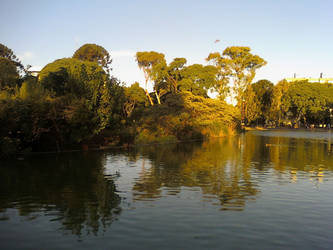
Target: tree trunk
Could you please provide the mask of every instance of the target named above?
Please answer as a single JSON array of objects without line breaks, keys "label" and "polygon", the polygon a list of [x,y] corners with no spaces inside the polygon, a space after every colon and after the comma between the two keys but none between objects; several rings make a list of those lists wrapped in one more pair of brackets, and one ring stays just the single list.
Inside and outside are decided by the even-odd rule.
[{"label": "tree trunk", "polygon": [[148,99],[152,107],[154,104],[149,94],[147,89],[145,89],[145,92]]},{"label": "tree trunk", "polygon": [[152,107],[154,104],[151,98],[147,89],[148,81],[149,78],[147,73],[144,71],[145,77],[145,92],[148,99]]},{"label": "tree trunk", "polygon": [[157,91],[155,91],[156,99],[157,97],[158,104],[161,104],[159,94],[158,95]]}]

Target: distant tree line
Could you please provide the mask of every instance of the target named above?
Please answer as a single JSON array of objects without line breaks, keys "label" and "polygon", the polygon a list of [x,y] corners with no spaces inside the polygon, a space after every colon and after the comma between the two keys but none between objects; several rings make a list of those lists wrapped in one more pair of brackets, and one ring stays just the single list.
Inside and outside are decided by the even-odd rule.
[{"label": "distant tree line", "polygon": [[289,82],[285,80],[280,81],[275,85],[267,80],[261,80],[249,86],[251,87],[247,89],[247,107],[245,111],[246,112],[247,122],[250,125],[264,125],[274,127],[288,126],[291,127],[303,127],[307,128],[313,126],[328,126],[332,123],[333,97],[333,84],[327,83],[310,82],[304,81]]}]

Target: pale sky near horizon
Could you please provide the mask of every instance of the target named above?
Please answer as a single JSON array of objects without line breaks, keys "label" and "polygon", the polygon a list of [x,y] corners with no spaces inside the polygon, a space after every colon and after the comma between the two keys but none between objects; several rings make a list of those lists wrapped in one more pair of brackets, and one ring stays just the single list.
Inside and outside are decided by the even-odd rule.
[{"label": "pale sky near horizon", "polygon": [[[210,52],[221,51],[228,46],[250,46],[253,53],[264,58],[269,63],[257,72],[256,80],[267,79],[274,83],[286,77],[292,77],[295,72],[298,77],[318,77],[321,72],[327,77],[333,77],[333,66],[331,62],[333,58],[333,1],[327,0],[244,0],[222,1],[170,0],[166,1],[124,0],[120,1],[60,0],[56,1],[46,0],[36,1],[0,0],[1,13],[0,18],[0,42],[13,50],[22,60],[25,65],[29,64],[38,69],[59,58],[71,57],[77,48],[86,43],[96,43],[107,49],[113,59],[113,75],[129,85],[136,81],[144,82],[143,74],[137,67],[134,56],[136,51],[156,51],[164,53],[169,62],[176,57],[186,57],[188,64],[199,63],[206,64],[205,59]],[[218,39],[218,43],[213,42]]]}]

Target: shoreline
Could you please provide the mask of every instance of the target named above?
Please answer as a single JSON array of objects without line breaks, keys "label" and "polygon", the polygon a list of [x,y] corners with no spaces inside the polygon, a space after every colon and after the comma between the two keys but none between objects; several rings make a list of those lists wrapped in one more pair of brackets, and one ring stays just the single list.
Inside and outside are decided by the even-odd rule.
[{"label": "shoreline", "polygon": [[307,131],[312,132],[310,131],[317,132],[315,131],[321,132],[325,132],[325,131],[329,132],[333,130],[333,128],[307,128],[303,127],[301,128],[297,128],[279,127],[274,128],[256,127],[244,127],[244,131],[272,131],[276,130],[289,131]]},{"label": "shoreline", "polygon": [[243,130],[238,133],[232,134],[234,135],[229,135],[199,139],[177,140],[173,140],[161,142],[156,141],[154,142],[144,143],[116,145],[99,145],[93,144],[90,146],[87,144],[80,145],[80,148],[57,151],[56,150],[50,151],[25,152],[18,153],[10,157],[1,159],[4,160],[14,160],[12,159],[20,160],[24,160],[24,156],[30,156],[52,154],[58,154],[84,152],[105,151],[107,150],[134,149],[141,146],[153,146],[162,145],[183,143],[194,142],[201,142],[233,136],[248,132],[255,131],[290,131],[321,132],[331,132],[331,129],[325,128],[288,128],[284,127],[278,128],[251,127],[250,127],[244,127]]}]

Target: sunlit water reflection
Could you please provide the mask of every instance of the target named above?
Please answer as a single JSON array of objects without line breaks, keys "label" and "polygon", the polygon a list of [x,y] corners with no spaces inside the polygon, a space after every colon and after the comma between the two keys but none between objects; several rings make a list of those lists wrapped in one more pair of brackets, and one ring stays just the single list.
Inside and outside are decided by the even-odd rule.
[{"label": "sunlit water reflection", "polygon": [[0,249],[7,249],[171,249],[209,249],[226,248],[259,249],[300,248],[304,249],[323,248],[330,249],[333,245],[332,229],[333,225],[333,159],[331,147],[331,132],[285,131],[256,131],[228,139],[218,139],[202,143],[196,142],[142,147],[127,152],[93,152],[35,156],[22,161],[4,162],[0,169]]}]

